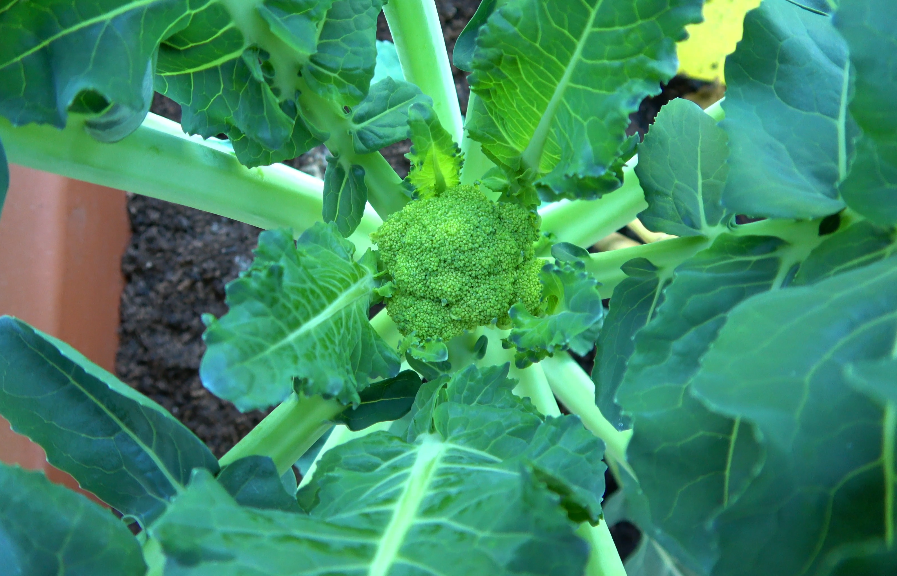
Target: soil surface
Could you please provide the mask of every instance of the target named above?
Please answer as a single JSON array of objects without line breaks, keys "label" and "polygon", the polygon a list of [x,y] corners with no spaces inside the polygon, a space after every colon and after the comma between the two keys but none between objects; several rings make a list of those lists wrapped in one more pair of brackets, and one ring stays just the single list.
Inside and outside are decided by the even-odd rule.
[{"label": "soil surface", "polygon": [[[117,359],[117,371],[120,378],[163,406],[205,441],[217,456],[223,455],[264,416],[264,412],[241,413],[228,402],[218,399],[200,384],[198,370],[203,352],[201,315],[206,312],[221,317],[227,310],[224,300],[226,285],[250,265],[259,230],[249,225],[188,208],[140,196],[131,196],[128,205],[133,236],[122,262],[126,285],[121,302],[120,348]],[[673,98],[695,92],[702,84],[678,77],[672,81],[658,97],[645,100],[637,113],[633,115],[629,133],[644,133],[662,105]],[[480,0],[436,0],[449,55],[459,34],[475,11]],[[320,147],[286,164],[319,177],[323,177],[326,149]],[[632,525],[621,523],[611,529],[622,555],[629,554],[638,542],[638,532]],[[401,176],[407,175],[409,141],[404,141],[383,150],[384,155]],[[180,122],[180,107],[157,93],[151,111]],[[452,67],[462,111],[466,110],[469,91],[463,72]],[[391,39],[385,20],[381,14],[377,35],[379,39]],[[581,362],[591,369],[591,356]]]}]

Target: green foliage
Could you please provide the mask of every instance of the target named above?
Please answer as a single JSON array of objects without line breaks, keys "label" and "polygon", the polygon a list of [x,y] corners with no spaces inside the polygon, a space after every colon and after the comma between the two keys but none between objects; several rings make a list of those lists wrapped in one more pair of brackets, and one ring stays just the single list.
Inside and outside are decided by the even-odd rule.
[{"label": "green foliage", "polygon": [[270,458],[263,456],[249,456],[238,460],[224,467],[217,476],[217,480],[239,505],[252,508],[278,510],[289,512],[299,512],[300,509],[294,497],[296,489],[295,476],[291,470],[285,474],[292,477],[291,485],[287,485],[278,474],[274,463]]},{"label": "green foliage", "polygon": [[145,574],[146,566],[139,546],[126,526],[113,516],[84,497],[63,487],[54,485],[42,474],[0,464],[0,532],[3,536],[0,552],[0,565],[8,575],[56,574],[62,576],[137,576]]},{"label": "green foliage", "polygon": [[425,198],[441,194],[447,190],[456,187],[460,182],[460,173],[463,162],[463,157],[457,145],[439,121],[433,109],[425,103],[415,103],[409,110],[409,123],[412,146],[410,153],[405,156],[413,163],[405,183],[421,198]]},{"label": "green foliage", "polygon": [[398,355],[373,330],[367,318],[367,312],[376,282],[369,262],[359,263],[352,260],[354,246],[340,236],[332,225],[319,224],[304,233],[296,245],[288,232],[281,230],[261,233],[254,265],[240,278],[227,286],[227,300],[230,312],[218,320],[210,319],[204,338],[208,348],[200,369],[204,385],[221,397],[230,399],[242,410],[269,406],[285,399],[294,385],[302,394],[337,398],[344,403],[359,403],[359,394],[374,378],[395,376],[399,367]]},{"label": "green foliage", "polygon": [[356,165],[350,165],[347,170],[337,157],[327,157],[328,166],[324,180],[322,219],[326,222],[333,222],[344,237],[348,237],[358,226],[364,213],[367,197],[367,186],[364,179],[365,173],[363,167]]},{"label": "green foliage", "polygon": [[538,216],[514,204],[494,203],[475,187],[457,186],[435,196],[429,196],[410,203],[400,212],[393,215],[371,238],[377,243],[381,261],[396,289],[387,299],[387,309],[402,333],[419,339],[438,338],[448,340],[466,330],[494,323],[502,327],[509,324],[508,310],[520,300],[528,310],[537,311],[541,289],[538,277],[540,265],[534,258],[533,244],[538,238]]}]

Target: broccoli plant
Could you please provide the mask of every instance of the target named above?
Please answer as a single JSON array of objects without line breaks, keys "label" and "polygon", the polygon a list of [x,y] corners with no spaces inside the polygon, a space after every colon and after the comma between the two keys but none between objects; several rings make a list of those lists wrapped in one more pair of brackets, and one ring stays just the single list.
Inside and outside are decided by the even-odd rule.
[{"label": "broccoli plant", "polygon": [[[455,45],[454,64],[468,73],[472,96],[462,119],[432,0],[144,0],[9,0],[0,6],[0,138],[9,161],[225,215],[263,228],[252,265],[227,287],[228,313],[206,321],[200,378],[209,390],[243,410],[274,407],[264,420],[220,459],[171,415],[59,340],[11,317],[0,318],[0,414],[47,451],[47,459],[120,514],[120,518],[34,473],[0,464],[0,566],[10,574],[169,575],[624,575],[788,576],[893,575],[897,570],[897,116],[892,102],[897,74],[897,8],[891,0],[764,0],[744,18],[742,39],[725,63],[726,100],[705,110],[683,99],[665,105],[643,141],[625,136],[630,114],[678,71],[676,45],[701,18],[702,0],[484,0]],[[635,219],[657,234],[631,248],[593,252],[587,250]],[[323,182],[278,163],[323,143],[330,153]],[[410,138],[412,171],[401,179],[380,154],[382,147]],[[623,563],[609,528],[625,519],[640,528],[640,541]],[[147,113],[154,89],[182,105],[181,126]],[[376,20],[384,12],[395,43],[375,41]],[[606,475],[620,488],[606,496]]]}]

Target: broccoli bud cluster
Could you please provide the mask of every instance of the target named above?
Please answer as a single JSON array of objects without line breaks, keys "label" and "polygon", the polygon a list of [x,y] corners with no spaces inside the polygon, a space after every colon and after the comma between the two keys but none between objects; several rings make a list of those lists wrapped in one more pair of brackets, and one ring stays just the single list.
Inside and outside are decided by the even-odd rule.
[{"label": "broccoli bud cluster", "polygon": [[404,335],[414,333],[419,339],[436,338],[447,340],[466,330],[495,322],[500,327],[510,327],[509,308],[521,301],[531,313],[537,314],[542,288],[539,278],[541,264],[534,254],[534,243],[539,237],[539,216],[516,204],[491,202],[476,186],[456,186],[436,196],[410,202],[404,209],[390,216],[372,237],[378,247],[381,262],[394,283],[394,290],[386,303],[388,312]]}]

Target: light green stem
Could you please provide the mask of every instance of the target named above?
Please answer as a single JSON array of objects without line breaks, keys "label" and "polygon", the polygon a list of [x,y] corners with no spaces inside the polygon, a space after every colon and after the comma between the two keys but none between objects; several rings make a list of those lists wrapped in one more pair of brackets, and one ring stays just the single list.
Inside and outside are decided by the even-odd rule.
[{"label": "light green stem", "polygon": [[542,415],[555,417],[560,416],[561,412],[549,385],[545,374],[540,364],[534,364],[524,369],[518,369],[512,364],[510,376],[520,381],[513,391],[517,396],[529,398]]},{"label": "light green stem", "polygon": [[[231,149],[214,139],[205,140],[185,135],[178,124],[151,113],[136,131],[117,143],[111,144],[96,141],[84,131],[84,119],[71,114],[67,127],[63,131],[47,125],[12,126],[8,120],[0,117],[0,134],[10,162],[117,189],[148,196],[228,217],[266,229],[288,227],[299,233],[321,219],[323,182],[282,164],[249,169],[239,164]],[[370,245],[369,234],[380,225],[381,219],[369,208],[353,238],[361,253]]]},{"label": "light green stem", "polygon": [[434,0],[389,0],[383,8],[395,45],[404,76],[408,81],[417,85],[423,93],[433,98],[433,107],[441,124],[459,145],[462,140],[462,117],[441,27]]},{"label": "light green stem", "polygon": [[567,353],[563,352],[541,362],[553,394],[573,413],[580,417],[585,427],[606,443],[606,457],[613,460],[632,473],[625,456],[626,449],[632,434],[631,430],[619,431],[603,416],[595,403],[594,385],[591,379]]},{"label": "light green stem", "polygon": [[598,525],[594,527],[584,522],[577,531],[578,535],[588,542],[591,549],[588,563],[584,575],[589,576],[626,576],[626,572],[622,561],[617,551],[608,527],[607,523],[602,519]]},{"label": "light green stem", "polygon": [[639,213],[647,208],[643,192],[633,170],[637,159],[633,158],[624,169],[624,183],[620,188],[595,201],[564,201],[552,204],[539,211],[542,218],[541,231],[555,234],[560,242],[567,242],[584,247],[588,247],[632,221]]},{"label": "light green stem", "polygon": [[646,258],[659,268],[673,268],[711,243],[711,239],[700,236],[673,238],[653,243],[615,250],[591,254],[586,263],[586,270],[592,274],[602,285],[600,291],[604,297],[610,297],[615,287],[627,277],[621,269],[622,265],[634,258]]},{"label": "light green stem", "polygon": [[[461,143],[461,148],[464,158],[464,162],[461,172],[461,184],[470,185],[481,178],[491,169],[496,165],[488,158],[482,150],[481,144],[470,137],[469,131],[465,129]],[[471,92],[468,101],[468,116],[478,97],[475,93]]]},{"label": "light green stem", "polygon": [[241,458],[252,455],[261,455],[270,457],[274,462],[279,474],[285,473],[323,434],[332,424],[331,420],[347,407],[334,399],[325,399],[321,396],[301,397],[294,393],[276,408],[219,460],[219,464],[223,467]]}]

